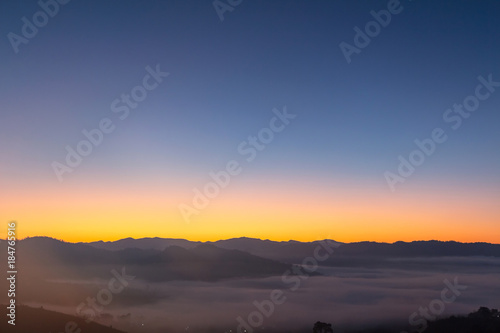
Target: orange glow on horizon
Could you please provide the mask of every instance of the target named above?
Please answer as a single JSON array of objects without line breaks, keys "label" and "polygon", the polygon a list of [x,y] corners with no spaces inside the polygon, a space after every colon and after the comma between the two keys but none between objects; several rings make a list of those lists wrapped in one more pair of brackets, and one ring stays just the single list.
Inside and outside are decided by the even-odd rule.
[{"label": "orange glow on horizon", "polygon": [[[150,237],[179,238],[197,241],[212,241],[231,238],[248,237],[281,241],[310,241],[329,238],[342,242],[370,241],[385,242],[427,240],[500,243],[498,228],[500,213],[498,206],[500,196],[498,191],[453,191],[440,189],[436,187],[409,188],[393,193],[376,185],[360,187],[343,185],[318,186],[313,183],[242,184],[225,189],[187,223],[183,220],[178,208],[179,203],[189,203],[193,195],[177,183],[167,187],[162,184],[115,184],[111,187],[95,183],[79,184],[58,186],[32,188],[19,188],[0,195],[3,206],[0,213],[2,221],[16,220],[18,224],[18,238],[37,236],[47,236],[71,242],[110,241],[131,237],[136,238]],[[0,237],[5,238],[7,228],[0,228]],[[476,220],[481,222],[475,227]]]}]

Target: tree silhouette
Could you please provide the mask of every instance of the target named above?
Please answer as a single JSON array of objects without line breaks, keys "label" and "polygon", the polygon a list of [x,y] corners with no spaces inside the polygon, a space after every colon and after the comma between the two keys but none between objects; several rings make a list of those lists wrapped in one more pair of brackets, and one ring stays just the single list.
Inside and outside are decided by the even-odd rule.
[{"label": "tree silhouette", "polygon": [[313,327],[313,333],[333,333],[332,324],[328,324],[319,321],[315,323]]}]

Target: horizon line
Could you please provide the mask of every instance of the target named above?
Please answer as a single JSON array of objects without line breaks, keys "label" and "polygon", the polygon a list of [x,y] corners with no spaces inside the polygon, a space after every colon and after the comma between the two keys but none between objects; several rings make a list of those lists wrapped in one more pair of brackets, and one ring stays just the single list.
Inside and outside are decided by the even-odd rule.
[{"label": "horizon line", "polygon": [[286,240],[280,240],[264,239],[260,238],[243,236],[220,239],[213,241],[192,240],[184,238],[154,237],[138,237],[140,238],[128,237],[111,240],[104,240],[82,241],[70,241],[50,236],[42,235],[37,235],[35,236],[29,236],[22,238],[16,239],[16,241],[21,241],[32,238],[49,238],[67,243],[78,244],[85,244],[101,242],[106,243],[112,243],[128,239],[136,240],[147,239],[181,240],[196,243],[212,243],[231,240],[242,239],[247,239],[263,241],[267,241],[281,243],[297,242],[298,243],[310,243],[323,241],[327,240],[342,244],[369,243],[388,244],[403,243],[426,242],[439,242],[444,243],[451,242],[463,244],[485,244],[500,245],[500,243],[493,243],[481,241],[469,242],[465,242],[453,240],[423,239],[417,239],[410,241],[406,241],[400,240],[392,242],[385,242],[369,240],[346,242],[338,241],[330,238],[318,239],[310,241],[300,241],[292,239]]}]

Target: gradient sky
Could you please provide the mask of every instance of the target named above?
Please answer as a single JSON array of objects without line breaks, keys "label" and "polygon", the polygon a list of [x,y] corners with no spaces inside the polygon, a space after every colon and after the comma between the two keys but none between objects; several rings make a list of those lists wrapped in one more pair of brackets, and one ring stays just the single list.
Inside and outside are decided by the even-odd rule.
[{"label": "gradient sky", "polygon": [[[328,238],[344,241],[446,240],[500,242],[500,130],[500,87],[456,130],[442,119],[446,110],[474,93],[480,75],[500,82],[500,1],[401,1],[402,10],[348,64],[339,46],[343,41],[353,45],[354,29],[374,20],[369,11],[387,9],[387,1],[243,1],[220,20],[211,1],[72,1],[59,7],[59,12],[15,53],[7,36],[11,32],[20,35],[24,15],[30,20],[40,8],[36,1],[4,1],[0,3],[0,76],[0,221],[6,222],[0,233],[5,238],[8,220],[18,220],[18,237],[44,235],[74,241],[113,240],[128,237],[164,237],[210,240],[244,236],[284,240],[311,240]],[[428,138],[434,128],[441,127],[449,138],[392,193],[384,177],[385,171],[397,172],[399,154],[407,158],[416,147],[413,140]],[[210,181],[209,172],[223,170],[230,159],[239,161],[243,171],[187,224],[179,210],[179,204],[192,205],[193,188],[201,188]],[[81,130],[97,128],[101,119],[110,118],[115,127],[82,163],[59,182],[50,164],[54,161],[64,162],[67,144],[74,148],[84,137]],[[110,110],[111,102],[142,82],[147,66],[156,67],[171,74],[123,120]],[[269,125],[274,109],[284,109],[297,116],[250,163],[237,150],[239,144]]]}]

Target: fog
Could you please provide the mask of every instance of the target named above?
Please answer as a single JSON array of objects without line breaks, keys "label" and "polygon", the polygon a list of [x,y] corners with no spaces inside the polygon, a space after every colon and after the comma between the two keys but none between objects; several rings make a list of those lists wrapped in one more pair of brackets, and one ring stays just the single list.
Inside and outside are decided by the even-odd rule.
[{"label": "fog", "polygon": [[[482,306],[498,308],[496,300],[500,299],[500,258],[436,258],[432,259],[412,259],[422,265],[428,264],[429,270],[337,267],[319,267],[318,271],[322,276],[289,277],[284,283],[282,276],[254,279],[235,279],[212,282],[190,281],[172,281],[160,283],[152,283],[142,280],[139,273],[121,292],[114,294],[111,302],[103,307],[100,316],[91,319],[131,332],[156,332],[173,331],[177,332],[234,331],[238,325],[237,316],[248,322],[248,315],[256,311],[255,301],[268,304],[273,290],[281,290],[280,304],[276,304],[268,317],[263,315],[263,323],[254,330],[279,329],[297,330],[302,329],[310,330],[315,321],[330,322],[338,331],[393,322],[399,325],[408,325],[408,317],[420,307],[429,307],[430,302],[441,297],[441,291],[446,287],[445,278],[452,283],[457,278],[459,284],[467,287],[452,303],[446,303],[442,316],[468,313]],[[89,297],[95,297],[101,289],[106,288],[109,281],[105,279],[84,280],[80,279],[42,281],[24,278],[21,282],[19,300],[26,304],[40,306],[75,315],[77,306]]]}]

